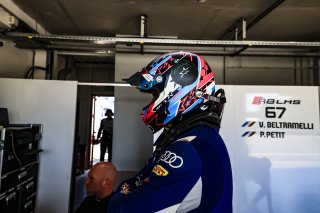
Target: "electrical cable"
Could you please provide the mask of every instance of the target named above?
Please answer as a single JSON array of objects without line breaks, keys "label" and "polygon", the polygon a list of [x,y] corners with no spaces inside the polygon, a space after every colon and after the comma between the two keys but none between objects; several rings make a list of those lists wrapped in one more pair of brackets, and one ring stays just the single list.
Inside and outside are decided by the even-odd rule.
[{"label": "electrical cable", "polygon": [[34,71],[36,70],[40,70],[47,71],[47,69],[43,67],[36,66],[32,66],[34,67],[29,68],[27,72],[26,73],[25,78],[28,79],[33,79],[34,77]]},{"label": "electrical cable", "polygon": [[12,132],[8,130],[7,130],[11,135],[11,142],[13,153],[18,162],[20,166],[21,168],[22,166],[22,164],[16,153],[14,146],[14,137]]}]

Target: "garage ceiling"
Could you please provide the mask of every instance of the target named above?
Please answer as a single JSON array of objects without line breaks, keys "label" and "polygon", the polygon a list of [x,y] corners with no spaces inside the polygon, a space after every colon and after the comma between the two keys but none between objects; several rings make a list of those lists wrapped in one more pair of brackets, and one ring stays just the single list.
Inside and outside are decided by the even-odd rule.
[{"label": "garage ceiling", "polygon": [[209,40],[232,39],[234,33],[223,36],[234,23],[241,18],[245,17],[248,25],[274,4],[279,3],[277,7],[260,20],[247,31],[247,40],[282,41],[319,41],[320,35],[320,0],[288,0],[284,1],[268,0],[181,0],[96,0],[92,1],[78,0],[13,0],[14,3],[46,29],[50,34],[59,35],[106,36],[114,36],[119,34],[140,36],[140,15],[144,14],[148,16],[147,32],[149,36],[171,36],[181,39],[200,39]]},{"label": "garage ceiling", "polygon": [[[17,47],[24,48],[70,51],[79,51],[85,55],[95,55],[114,56],[115,52],[138,53],[164,53],[181,50],[192,51],[199,54],[232,56],[277,56],[320,57],[320,26],[318,22],[320,18],[320,0],[210,0],[96,0],[92,1],[78,0],[1,0],[0,4],[5,8],[9,1],[33,19],[33,28],[38,25],[44,28],[47,33],[37,34],[26,34],[25,28],[19,28],[6,33],[7,37],[14,40]],[[143,28],[140,21],[142,15],[147,15],[147,24]],[[246,28],[243,28],[242,20],[246,20]],[[242,39],[242,34],[246,30],[246,38]],[[145,34],[141,33],[140,29],[145,29]],[[237,28],[238,39],[235,38]]]}]

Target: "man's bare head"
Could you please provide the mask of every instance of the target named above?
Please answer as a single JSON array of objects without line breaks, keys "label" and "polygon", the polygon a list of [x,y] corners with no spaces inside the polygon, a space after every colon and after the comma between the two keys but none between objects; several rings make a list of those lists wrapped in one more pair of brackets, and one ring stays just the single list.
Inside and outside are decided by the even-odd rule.
[{"label": "man's bare head", "polygon": [[96,164],[90,169],[86,183],[86,188],[88,197],[89,196],[94,196],[97,198],[103,198],[111,194],[114,184],[117,172],[115,167],[112,163],[108,162],[100,162]]}]

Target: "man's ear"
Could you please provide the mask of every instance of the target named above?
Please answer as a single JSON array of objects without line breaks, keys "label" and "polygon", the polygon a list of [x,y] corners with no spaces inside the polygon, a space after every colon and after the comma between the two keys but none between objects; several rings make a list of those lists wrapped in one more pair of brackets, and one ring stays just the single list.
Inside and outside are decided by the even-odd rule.
[{"label": "man's ear", "polygon": [[103,185],[106,186],[110,185],[111,182],[109,178],[107,178],[103,181]]}]

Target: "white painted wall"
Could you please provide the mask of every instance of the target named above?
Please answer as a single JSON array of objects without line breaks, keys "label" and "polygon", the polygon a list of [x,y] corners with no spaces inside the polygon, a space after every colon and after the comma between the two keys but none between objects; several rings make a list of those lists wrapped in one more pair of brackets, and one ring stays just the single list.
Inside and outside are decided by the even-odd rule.
[{"label": "white painted wall", "polygon": [[10,123],[22,124],[31,123],[43,124],[42,150],[44,150],[40,155],[40,162],[38,190],[36,205],[36,213],[55,213],[59,212],[64,213],[68,213],[71,181],[72,162],[73,156],[76,106],[77,86],[77,82],[63,81],[30,80],[20,79],[10,79],[0,78],[0,107],[8,108]]},{"label": "white painted wall", "polygon": [[[118,170],[123,171],[136,171],[140,170],[148,158],[152,155],[153,149],[153,137],[152,133],[145,125],[141,119],[142,108],[150,102],[152,98],[147,94],[142,94],[136,89],[129,87],[115,87],[115,107],[113,149],[113,161],[117,167]],[[116,60],[115,67],[115,82],[122,82],[122,78],[127,78],[144,66],[145,66],[147,61],[150,61],[157,56],[147,55],[139,57],[132,57],[132,55],[122,54],[117,54],[115,60]]]}]

